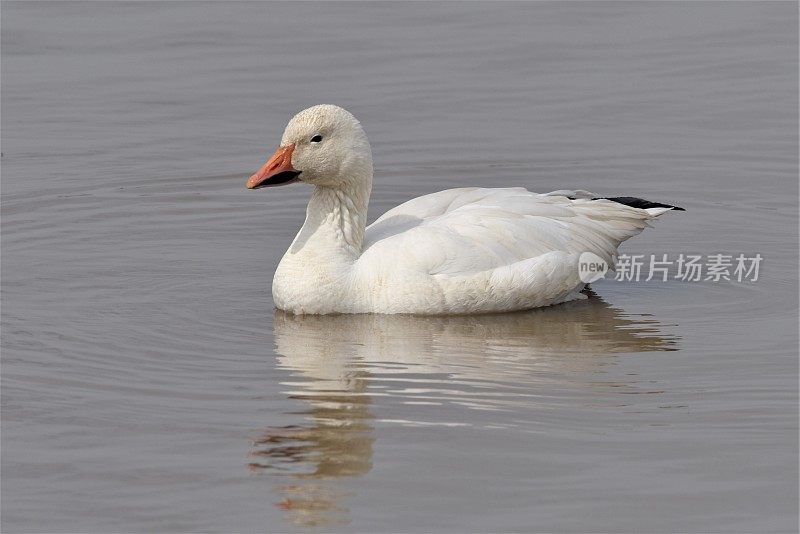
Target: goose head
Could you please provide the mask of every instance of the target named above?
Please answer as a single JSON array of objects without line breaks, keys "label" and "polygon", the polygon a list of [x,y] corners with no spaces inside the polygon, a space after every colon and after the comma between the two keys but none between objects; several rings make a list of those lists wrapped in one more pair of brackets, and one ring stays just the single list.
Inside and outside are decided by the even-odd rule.
[{"label": "goose head", "polygon": [[301,111],[290,120],[283,134],[280,145],[273,155],[247,182],[247,188],[254,189],[284,185],[300,181],[323,187],[342,188],[364,185],[371,186],[372,172],[372,157],[369,143],[361,125],[353,115],[344,109],[333,105],[317,105]]}]

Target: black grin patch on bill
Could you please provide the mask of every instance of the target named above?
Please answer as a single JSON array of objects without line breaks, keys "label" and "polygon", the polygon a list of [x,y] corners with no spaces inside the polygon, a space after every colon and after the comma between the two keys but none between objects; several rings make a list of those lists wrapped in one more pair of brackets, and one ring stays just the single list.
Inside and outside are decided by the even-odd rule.
[{"label": "black grin patch on bill", "polygon": [[258,189],[266,187],[271,187],[289,184],[297,180],[302,171],[283,171],[273,176],[253,187],[253,189]]}]

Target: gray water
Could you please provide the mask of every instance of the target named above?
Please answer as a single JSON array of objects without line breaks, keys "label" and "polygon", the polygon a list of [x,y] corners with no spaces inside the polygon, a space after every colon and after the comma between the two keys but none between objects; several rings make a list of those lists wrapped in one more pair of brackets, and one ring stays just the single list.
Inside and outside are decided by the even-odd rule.
[{"label": "gray water", "polygon": [[[4,532],[509,531],[796,532],[798,493],[798,241],[798,9],[796,3],[490,3],[448,4],[2,3],[2,528]],[[524,186],[535,191],[582,187],[605,195],[634,195],[684,206],[623,247],[627,254],[762,254],[758,281],[600,281],[589,300],[524,313],[470,317],[290,317],[274,310],[269,286],[275,267],[302,222],[309,190],[302,185],[252,192],[243,183],[275,149],[285,123],[297,110],[318,103],[339,103],[360,118],[373,144],[377,173],[370,218],[411,197],[459,185]]]}]

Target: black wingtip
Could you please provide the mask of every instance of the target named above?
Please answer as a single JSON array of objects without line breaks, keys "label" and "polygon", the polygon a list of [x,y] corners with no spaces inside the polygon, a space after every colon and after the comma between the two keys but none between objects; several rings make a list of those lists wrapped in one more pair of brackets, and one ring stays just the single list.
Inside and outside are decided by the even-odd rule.
[{"label": "black wingtip", "polygon": [[656,208],[669,208],[676,211],[686,211],[684,208],[676,206],[660,203],[648,201],[647,200],[635,197],[599,197],[592,200],[599,200],[603,199],[608,200],[632,207],[641,209]]}]

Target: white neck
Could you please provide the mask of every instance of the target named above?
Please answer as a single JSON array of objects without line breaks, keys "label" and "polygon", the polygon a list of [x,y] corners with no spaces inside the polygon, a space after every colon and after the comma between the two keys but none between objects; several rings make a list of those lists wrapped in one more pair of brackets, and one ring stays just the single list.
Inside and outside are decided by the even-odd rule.
[{"label": "white neck", "polygon": [[327,256],[333,255],[344,256],[347,260],[354,261],[361,255],[366,225],[368,203],[371,191],[371,175],[368,180],[358,180],[359,186],[330,187],[316,186],[308,205],[305,222],[290,248],[290,253],[295,254],[312,246],[317,252]]}]

